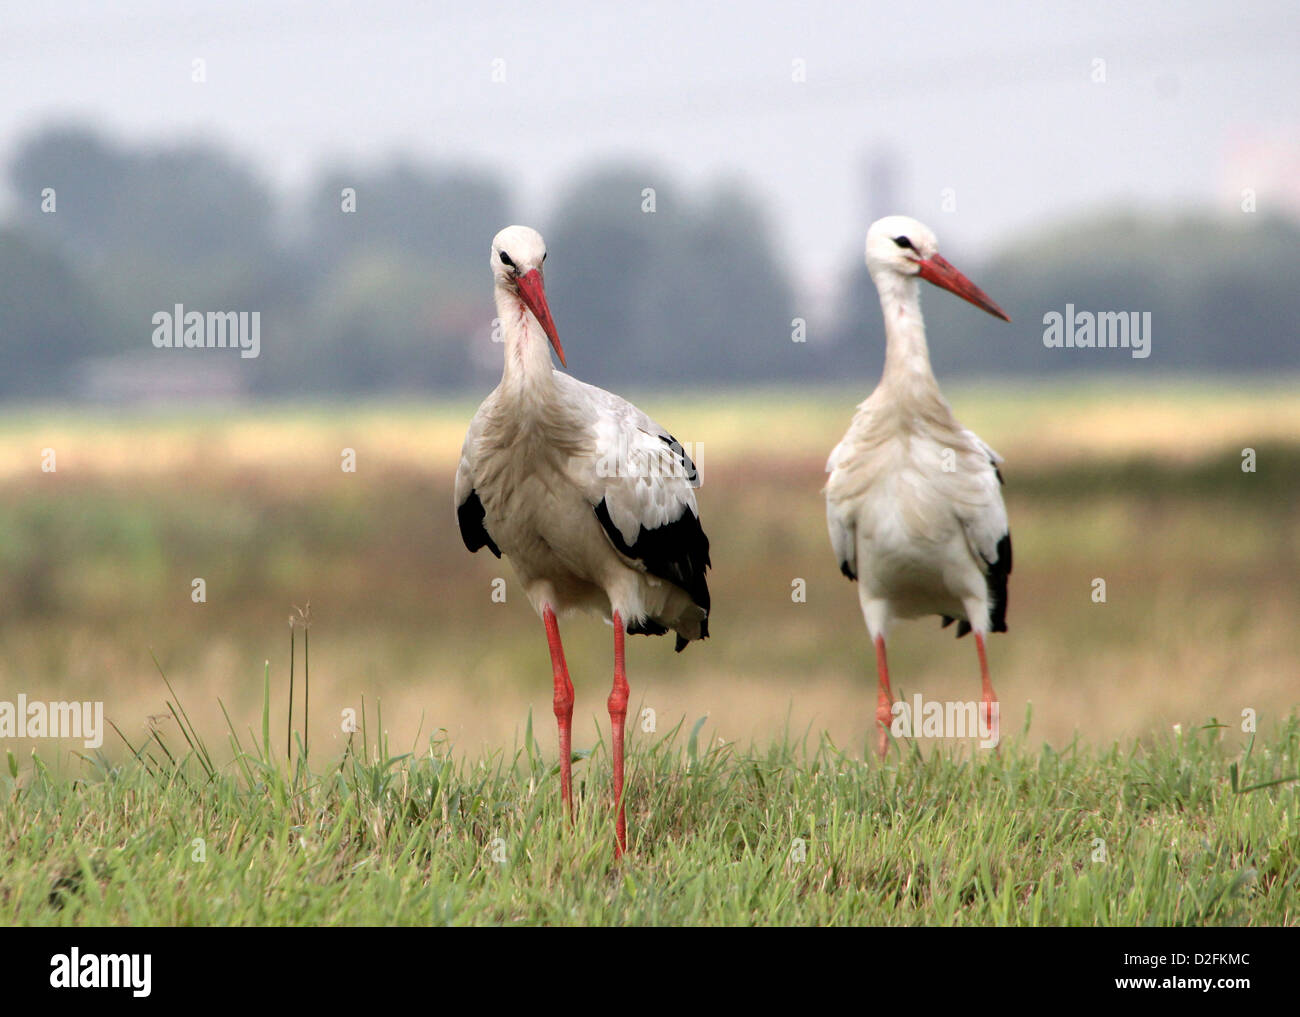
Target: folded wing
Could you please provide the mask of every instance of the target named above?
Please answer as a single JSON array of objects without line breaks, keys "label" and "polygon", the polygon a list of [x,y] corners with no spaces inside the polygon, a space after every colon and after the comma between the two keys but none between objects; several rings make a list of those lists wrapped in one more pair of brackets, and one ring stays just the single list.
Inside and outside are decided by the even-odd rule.
[{"label": "folded wing", "polygon": [[[700,482],[695,463],[672,435],[632,404],[615,395],[560,374],[574,399],[589,400],[594,430],[594,458],[574,467],[583,471],[578,479],[611,545],[631,565],[680,587],[706,615],[711,607],[705,573],[710,566],[709,541],[701,526],[695,491]],[[702,634],[707,635],[707,619],[701,624]]]}]

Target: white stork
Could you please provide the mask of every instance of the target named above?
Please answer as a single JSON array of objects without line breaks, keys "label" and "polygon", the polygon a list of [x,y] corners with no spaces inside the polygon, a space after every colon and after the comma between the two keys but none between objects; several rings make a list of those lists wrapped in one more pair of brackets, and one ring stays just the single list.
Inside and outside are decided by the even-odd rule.
[{"label": "white stork", "polygon": [[495,235],[490,254],[496,305],[506,341],[502,381],[480,406],[469,425],[456,477],[455,502],[460,533],[471,553],[485,546],[496,556],[506,555],[545,626],[553,665],[555,714],[558,722],[562,797],[571,819],[571,723],[574,695],[558,631],[557,616],[577,610],[591,611],[611,620],[614,630],[614,679],[608,705],[611,721],[617,855],[627,848],[623,794],[624,729],[629,689],[625,672],[623,634],[676,635],[676,650],[707,636],[710,599],[704,572],[710,567],[709,542],[701,526],[696,500],[697,470],[679,443],[650,417],[623,399],[552,368],[548,339],[563,366],[565,357],[545,296],[542,268],[547,253],[542,236],[529,227],[509,226]]},{"label": "white stork", "polygon": [[874,392],[858,408],[847,432],[828,458],[826,494],[829,537],[843,573],[857,584],[862,613],[875,647],[879,682],[877,717],[880,728],[878,750],[885,755],[892,718],[892,698],[885,649],[885,635],[893,620],[940,614],[944,627],[959,619],[958,638],[973,630],[981,673],[986,724],[996,731],[996,698],[990,681],[985,648],[985,633],[1006,631],[1007,583],[1012,564],[1012,549],[998,466],[1002,458],[956,419],[932,374],[920,306],[920,279],[936,284],[1007,322],[1011,319],[983,292],[939,254],[935,233],[915,219],[893,215],[872,223],[865,242],[866,263],[880,296],[885,321],[886,353],[882,378]]}]

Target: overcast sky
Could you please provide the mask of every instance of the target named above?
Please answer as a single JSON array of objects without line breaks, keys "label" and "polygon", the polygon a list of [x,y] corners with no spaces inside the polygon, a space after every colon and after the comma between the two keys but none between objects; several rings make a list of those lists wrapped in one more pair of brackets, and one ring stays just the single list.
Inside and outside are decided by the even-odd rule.
[{"label": "overcast sky", "polygon": [[[668,2],[588,5],[565,2],[453,3],[150,0],[125,4],[10,4],[0,25],[0,155],[7,163],[19,138],[53,118],[74,117],[132,139],[160,142],[209,136],[235,149],[280,187],[294,186],[328,160],[372,162],[398,151],[488,166],[503,175],[519,200],[520,218],[544,227],[563,183],[596,160],[623,158],[644,165],[648,187],[661,167],[689,186],[738,177],[763,201],[785,254],[807,284],[859,253],[867,222],[863,164],[871,152],[891,151],[901,170],[896,209],[931,222],[949,250],[982,253],[1027,226],[1120,200],[1165,209],[1189,203],[1230,209],[1241,186],[1275,187],[1279,153],[1300,138],[1300,7],[1294,0],[979,4],[963,0],[880,3]],[[206,61],[207,83],[191,82],[193,59]],[[941,209],[943,188],[955,190],[957,212]],[[806,82],[792,81],[796,59],[806,61]],[[505,83],[493,82],[494,60],[504,60]],[[1093,82],[1096,59],[1105,60],[1105,83]]]}]

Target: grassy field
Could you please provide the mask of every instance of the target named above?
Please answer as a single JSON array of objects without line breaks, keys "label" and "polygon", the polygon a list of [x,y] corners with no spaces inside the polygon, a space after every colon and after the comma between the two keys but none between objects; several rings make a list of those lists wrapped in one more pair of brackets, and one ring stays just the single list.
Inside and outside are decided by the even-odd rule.
[{"label": "grassy field", "polygon": [[194,749],[176,760],[164,740],[136,748],[141,761],[118,767],[96,758],[78,781],[55,780],[40,767],[20,785],[4,780],[0,906],[9,921],[27,924],[601,924],[1231,925],[1296,923],[1300,856],[1295,789],[1300,725],[1295,719],[1255,744],[1213,727],[1168,735],[1146,746],[1100,751],[1077,745],[1031,750],[1018,738],[976,760],[902,749],[885,765],[861,762],[814,735],[783,739],[757,751],[715,742],[700,725],[634,741],[629,796],[631,852],[614,861],[604,747],[576,765],[577,822],[570,828],[559,805],[554,767],[536,740],[470,765],[436,743],[415,757],[365,742],[362,731],[342,757],[316,772],[286,764],[268,716],[262,735],[229,732],[236,762],[223,768],[191,730]]},{"label": "grassy field", "polygon": [[[143,412],[11,410],[0,422],[0,699],[99,700],[118,729],[94,752],[73,741],[3,739],[15,771],[5,778],[0,911],[18,922],[1065,922],[1294,923],[1300,813],[1296,782],[1241,789],[1295,774],[1300,646],[1300,390],[1285,380],[1268,386],[972,387],[952,392],[958,415],[1002,453],[1016,554],[1007,633],[989,644],[1006,739],[996,755],[951,738],[904,741],[885,767],[868,758],[875,670],[854,595],[829,553],[820,494],[824,461],[863,390],[637,399],[694,450],[703,475],[700,503],[714,550],[712,639],[675,656],[668,640],[630,639],[627,658],[636,717],[654,711],[656,731],[633,724],[628,805],[635,855],[615,869],[607,830],[609,629],[589,619],[561,623],[577,693],[574,735],[583,805],[574,831],[558,820],[549,666],[540,625],[503,562],[464,552],[450,508],[453,467],[472,404]],[[974,648],[930,620],[900,626],[890,643],[896,693],[948,702],[979,698]],[[310,727],[296,699],[295,729],[311,743],[310,770],[284,771],[291,612],[312,605]],[[368,715],[365,735],[342,730],[347,710]],[[356,450],[357,472],[340,470],[343,449]],[[1259,724],[1254,751],[1243,717]],[[185,739],[210,747],[201,762]],[[201,837],[207,861],[190,860]]]}]

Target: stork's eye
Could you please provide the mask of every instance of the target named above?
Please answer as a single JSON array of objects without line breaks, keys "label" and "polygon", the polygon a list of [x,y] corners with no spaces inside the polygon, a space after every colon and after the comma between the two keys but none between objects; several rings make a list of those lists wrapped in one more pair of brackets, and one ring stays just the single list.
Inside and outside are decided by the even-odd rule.
[{"label": "stork's eye", "polygon": [[916,250],[908,237],[906,235],[893,238],[893,242],[900,248],[905,249]]},{"label": "stork's eye", "polygon": [[513,262],[506,252],[504,250],[500,252],[500,259],[503,264],[511,268],[515,267]]}]

